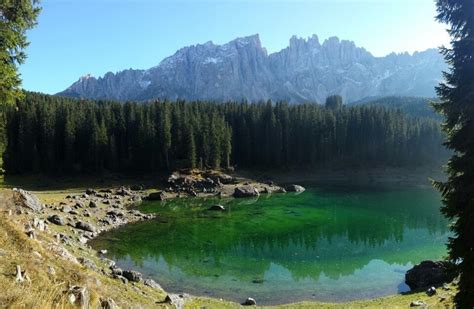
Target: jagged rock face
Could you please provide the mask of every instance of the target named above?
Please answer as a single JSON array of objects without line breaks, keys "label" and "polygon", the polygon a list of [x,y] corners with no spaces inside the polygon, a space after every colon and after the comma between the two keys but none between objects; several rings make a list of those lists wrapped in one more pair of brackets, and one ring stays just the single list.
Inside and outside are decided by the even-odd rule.
[{"label": "jagged rock face", "polygon": [[374,57],[364,49],[358,47],[351,41],[340,40],[334,37],[328,39],[321,44],[315,35],[307,40],[295,37],[291,37],[289,46],[281,51],[269,55],[261,45],[258,35],[237,39],[223,45],[216,45],[211,42],[183,48],[170,57],[166,58],[157,66],[147,70],[127,70],[114,74],[109,72],[103,77],[97,79],[88,75],[83,77],[59,95],[97,99],[136,100],[146,100],[160,98],[176,99],[181,98],[191,100],[202,99],[223,101],[245,99],[249,101],[268,100],[285,100],[296,103],[311,101],[323,102],[328,95],[339,94],[347,101],[353,101],[372,96],[404,95],[417,96],[435,96],[434,88],[442,78],[442,71],[446,69],[445,62],[437,50],[431,49],[411,55],[407,53],[390,55],[383,57]]}]

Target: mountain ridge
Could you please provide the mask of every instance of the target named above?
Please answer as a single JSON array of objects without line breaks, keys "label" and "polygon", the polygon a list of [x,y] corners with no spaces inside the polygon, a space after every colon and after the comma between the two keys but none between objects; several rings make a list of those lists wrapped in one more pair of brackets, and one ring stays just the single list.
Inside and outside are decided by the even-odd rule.
[{"label": "mountain ridge", "polygon": [[436,48],[412,53],[391,53],[382,57],[376,57],[362,47],[357,47],[353,41],[341,40],[337,37],[330,37],[321,44],[316,34],[306,39],[293,36],[289,39],[289,46],[271,54],[262,46],[258,33],[250,36],[238,38],[219,46],[211,41],[181,48],[172,55],[163,59],[158,65],[145,70],[128,69],[115,73],[109,72],[98,78],[86,75],[57,95],[95,99],[134,100],[143,101],[158,98],[219,101],[240,100],[256,101],[263,100],[285,100],[293,103],[312,102],[323,102],[327,95],[338,94],[348,101],[355,101],[370,96],[404,95],[413,96],[435,96],[434,87],[442,78],[442,72],[447,66]]}]

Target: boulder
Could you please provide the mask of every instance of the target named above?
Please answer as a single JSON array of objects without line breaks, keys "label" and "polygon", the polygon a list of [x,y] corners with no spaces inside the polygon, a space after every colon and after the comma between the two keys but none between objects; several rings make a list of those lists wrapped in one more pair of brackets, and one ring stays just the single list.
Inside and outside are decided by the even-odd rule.
[{"label": "boulder", "polygon": [[223,184],[230,184],[234,182],[236,180],[231,176],[226,174],[220,173],[217,177],[216,183],[217,182],[219,182]]},{"label": "boulder", "polygon": [[144,285],[151,287],[151,288],[159,290],[163,290],[161,286],[156,282],[152,279],[148,279],[144,280]]},{"label": "boulder", "polygon": [[112,275],[117,276],[122,276],[123,272],[123,270],[115,265],[111,266],[110,268],[112,272]]},{"label": "boulder", "polygon": [[154,192],[149,194],[146,198],[146,200],[153,201],[163,201],[165,198],[165,196],[163,192],[161,191],[157,192]]},{"label": "boulder", "polygon": [[256,303],[255,299],[254,299],[250,297],[246,299],[242,304],[242,305],[247,306],[256,305]]},{"label": "boulder", "polygon": [[48,216],[48,221],[54,224],[62,226],[66,225],[67,222],[66,221],[64,218],[58,215],[53,215],[49,217]]},{"label": "boulder", "polygon": [[233,196],[237,198],[252,197],[260,196],[258,190],[254,187],[250,185],[245,185],[240,187],[235,188]]},{"label": "boulder", "polygon": [[97,208],[98,206],[98,204],[94,201],[90,201],[89,206],[91,208]]},{"label": "boulder", "polygon": [[305,190],[305,188],[299,185],[292,184],[294,185],[287,186],[285,190],[288,192],[304,192]]},{"label": "boulder", "polygon": [[128,196],[133,195],[124,187],[120,187],[122,188],[119,188],[116,192],[117,195],[124,196]]},{"label": "boulder", "polygon": [[408,286],[413,290],[421,289],[441,285],[451,279],[448,273],[448,269],[449,263],[441,261],[436,262],[430,260],[426,260],[417,265],[415,265],[412,269],[408,270],[405,276],[405,281]]},{"label": "boulder", "polygon": [[428,296],[432,296],[436,294],[436,292],[437,292],[435,287],[430,287],[426,292],[426,293]]},{"label": "boulder", "polygon": [[217,205],[214,205],[208,208],[208,210],[213,211],[225,211],[225,207],[221,205],[215,204]]},{"label": "boulder", "polygon": [[91,224],[86,222],[79,221],[75,223],[75,228],[90,232],[94,233],[96,232],[96,228]]},{"label": "boulder", "polygon": [[84,192],[88,195],[94,195],[98,193],[94,190],[90,188],[89,188]]},{"label": "boulder", "polygon": [[183,294],[178,294],[180,295],[174,294],[168,294],[165,299],[164,302],[172,305],[176,308],[182,308],[184,307],[185,299],[185,295]]},{"label": "boulder", "polygon": [[69,289],[69,293],[68,298],[70,303],[74,305],[78,306],[82,308],[89,308],[90,304],[90,296],[88,290],[84,287],[74,286]]},{"label": "boulder", "polygon": [[111,276],[115,279],[117,279],[121,280],[123,284],[128,284],[129,280],[128,282],[128,279],[120,275],[113,275]]},{"label": "boulder", "polygon": [[33,228],[34,228],[38,230],[43,232],[44,231],[47,229],[45,221],[35,217],[33,220],[32,224]]},{"label": "boulder", "polygon": [[14,192],[13,196],[16,204],[34,211],[36,212],[40,212],[43,210],[43,206],[38,198],[34,195],[27,191],[20,189],[14,189],[13,192]]},{"label": "boulder", "polygon": [[126,278],[128,280],[132,282],[140,282],[142,279],[142,274],[138,272],[131,270],[126,270],[122,272],[122,276]]},{"label": "boulder", "polygon": [[73,210],[72,209],[70,206],[66,205],[62,207],[61,211],[65,213],[69,213]]}]

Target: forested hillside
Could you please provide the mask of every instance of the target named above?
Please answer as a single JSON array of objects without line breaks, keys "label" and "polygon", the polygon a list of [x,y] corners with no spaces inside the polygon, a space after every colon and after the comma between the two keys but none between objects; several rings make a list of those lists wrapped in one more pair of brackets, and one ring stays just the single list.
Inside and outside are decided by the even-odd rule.
[{"label": "forested hillside", "polygon": [[7,134],[8,144],[4,156],[5,168],[8,173],[24,173],[41,172],[45,173],[126,172],[139,171],[152,172],[174,168],[199,166],[216,167],[231,166],[265,168],[321,166],[323,165],[398,166],[432,164],[446,156],[446,150],[441,146],[442,138],[438,122],[427,118],[412,118],[397,110],[376,106],[362,106],[330,108],[315,104],[290,105],[284,102],[251,104],[243,102],[230,102],[221,104],[210,102],[178,102],[158,101],[147,103],[122,103],[99,101],[86,101],[31,93],[27,93],[25,98],[7,113]]},{"label": "forested hillside", "polygon": [[414,97],[394,96],[387,96],[389,97],[370,98],[351,103],[350,105],[370,105],[383,106],[385,107],[399,109],[408,115],[414,117],[425,117],[432,118],[438,120],[442,119],[441,115],[435,111],[431,104],[434,102],[435,103],[440,101],[436,98]]}]

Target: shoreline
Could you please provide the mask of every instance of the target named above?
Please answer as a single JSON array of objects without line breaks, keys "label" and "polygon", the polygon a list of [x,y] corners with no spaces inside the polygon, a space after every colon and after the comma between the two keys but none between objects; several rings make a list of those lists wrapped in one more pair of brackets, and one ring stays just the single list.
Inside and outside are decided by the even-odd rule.
[{"label": "shoreline", "polygon": [[[46,207],[39,213],[26,210],[20,211],[19,215],[24,215],[30,224],[25,232],[29,233],[29,229],[33,228],[34,237],[29,238],[36,239],[38,234],[44,232],[54,237],[57,243],[47,244],[47,248],[59,257],[82,265],[93,271],[99,271],[117,281],[121,284],[126,285],[132,282],[133,286],[144,285],[165,293],[159,284],[132,270],[128,270],[124,277],[124,270],[117,270],[115,262],[106,258],[100,253],[101,249],[93,249],[88,242],[104,232],[117,228],[126,224],[151,219],[156,216],[140,213],[139,208],[134,206],[156,190],[146,190],[141,187],[139,191],[122,187],[117,189],[90,190],[80,193],[64,195],[64,192],[58,196],[45,198],[48,193],[38,194],[46,203]],[[198,302],[224,302],[228,304],[237,304],[232,302],[197,296],[168,294],[163,303],[171,304],[178,308],[182,308],[187,303]],[[256,186],[260,190],[267,190],[269,185],[263,183],[259,181],[251,181],[251,173],[239,173],[238,183],[223,185],[222,191],[226,197],[237,186],[245,184]],[[52,215],[72,217],[64,224],[46,223]],[[378,299],[364,299],[347,302],[331,303],[336,306],[346,304],[375,301]],[[279,182],[295,180],[296,175],[290,175],[285,178],[277,175],[272,179]],[[301,181],[328,180],[320,174],[315,177],[297,178]],[[36,230],[34,221],[42,220],[46,228],[42,231]],[[331,181],[347,180],[347,174],[343,172],[332,178]],[[77,226],[78,221],[87,221],[92,227],[86,228]],[[198,197],[217,196],[214,192],[210,194],[204,194],[196,193]],[[168,193],[167,199],[179,197],[179,193]],[[277,305],[285,307],[290,305],[307,303],[302,302]],[[323,304],[316,300],[308,302],[314,305]],[[381,298],[387,298],[402,296],[398,294]],[[109,218],[112,222],[104,223],[104,218]],[[95,207],[90,207],[91,202],[97,203]],[[83,207],[72,207],[82,203]],[[107,199],[109,203],[104,203]]]}]

